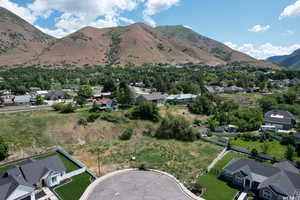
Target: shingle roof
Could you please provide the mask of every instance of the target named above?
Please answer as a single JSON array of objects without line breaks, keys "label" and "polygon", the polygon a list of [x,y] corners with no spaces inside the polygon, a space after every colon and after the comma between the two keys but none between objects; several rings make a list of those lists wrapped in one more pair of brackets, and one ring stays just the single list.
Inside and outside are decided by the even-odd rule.
[{"label": "shingle roof", "polygon": [[274,164],[273,166],[265,165],[256,161],[240,158],[236,159],[233,159],[229,164],[224,167],[224,170],[231,173],[245,172],[248,176],[254,178],[253,180],[259,180],[260,184],[259,183],[258,189],[266,188],[267,187],[271,189],[275,192],[284,196],[289,196],[294,195],[295,191],[300,189],[300,176],[297,168],[292,165],[289,161],[283,161],[279,163]]},{"label": "shingle roof", "polygon": [[24,164],[20,166],[14,166],[6,171],[4,175],[0,179],[0,200],[5,199],[20,185],[26,186],[34,188],[36,183],[49,171],[63,172],[67,171],[64,165],[60,159],[59,156],[55,155],[41,160],[37,160],[31,159],[26,160]]},{"label": "shingle roof", "polygon": [[169,100],[181,100],[190,99],[194,99],[198,96],[197,95],[191,94],[180,94],[176,95],[170,95],[166,98]]},{"label": "shingle roof", "polygon": [[292,122],[292,120],[296,120],[295,116],[289,112],[288,111],[280,110],[272,110],[265,113],[264,118],[265,121],[268,122],[284,124],[291,124]]},{"label": "shingle roof", "polygon": [[167,96],[160,93],[152,93],[150,94],[144,94],[140,96],[143,96],[146,100],[150,101],[155,100],[165,99],[166,97]]}]

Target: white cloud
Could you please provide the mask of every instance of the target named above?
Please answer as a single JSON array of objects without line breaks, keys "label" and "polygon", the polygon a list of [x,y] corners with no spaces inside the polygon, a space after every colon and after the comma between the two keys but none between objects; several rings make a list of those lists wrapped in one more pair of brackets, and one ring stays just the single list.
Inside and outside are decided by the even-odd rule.
[{"label": "white cloud", "polygon": [[272,27],[269,25],[264,26],[260,25],[256,25],[254,26],[250,29],[248,30],[251,32],[255,32],[256,33],[260,32],[264,32],[270,29]]},{"label": "white cloud", "polygon": [[143,12],[143,16],[144,20],[152,26],[156,26],[156,22],[152,19],[152,16],[162,11],[167,10],[173,6],[179,4],[181,0],[148,0],[145,5],[146,8],[145,9]]},{"label": "white cloud", "polygon": [[39,17],[48,18],[54,10],[64,13],[56,19],[55,30],[43,29],[48,33],[52,34],[52,35],[61,37],[66,35],[86,26],[92,26],[100,28],[117,26],[120,21],[127,23],[131,23],[134,21],[132,20],[121,16],[121,13],[125,11],[131,11],[135,9],[143,0],[90,0],[86,1],[70,0],[35,0],[34,2],[28,5],[28,7],[34,15]]},{"label": "white cloud", "polygon": [[33,15],[33,14],[30,9],[22,7],[17,4],[12,2],[9,0],[0,0],[0,6],[5,8],[9,10],[17,15],[21,17],[27,21],[31,23],[35,22],[37,19],[37,17]]},{"label": "white cloud", "polygon": [[300,0],[297,0],[295,3],[290,5],[286,7],[280,15],[279,19],[283,19],[289,17],[291,17],[300,16]]},{"label": "white cloud", "polygon": [[231,42],[225,42],[225,44],[233,49],[237,50],[252,56],[258,59],[265,59],[272,56],[285,55],[291,54],[291,53],[300,48],[300,44],[296,44],[288,46],[277,46],[273,45],[270,43],[266,43],[262,45],[258,46],[254,46],[252,43],[244,44],[240,46]]}]

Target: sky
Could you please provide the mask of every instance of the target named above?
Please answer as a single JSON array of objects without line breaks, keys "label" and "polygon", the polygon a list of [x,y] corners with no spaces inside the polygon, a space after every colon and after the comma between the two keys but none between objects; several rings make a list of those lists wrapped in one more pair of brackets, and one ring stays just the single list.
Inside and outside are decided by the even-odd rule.
[{"label": "sky", "polygon": [[248,54],[259,59],[264,59],[271,56],[290,54],[295,50],[300,48],[300,0],[0,0],[0,6],[4,7],[18,15],[46,33],[59,38],[63,37],[86,26],[91,26],[99,28],[126,25],[137,22],[142,22],[152,26],[169,25],[184,25],[203,35],[224,43],[230,47]]}]

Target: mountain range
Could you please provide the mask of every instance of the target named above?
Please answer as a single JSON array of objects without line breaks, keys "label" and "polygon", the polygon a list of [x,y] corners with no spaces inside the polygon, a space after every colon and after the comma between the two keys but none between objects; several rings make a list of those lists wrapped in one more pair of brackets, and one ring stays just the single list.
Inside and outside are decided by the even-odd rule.
[{"label": "mountain range", "polygon": [[291,55],[276,56],[268,58],[267,61],[275,63],[290,69],[300,69],[300,49],[299,49],[290,54]]},{"label": "mountain range", "polygon": [[183,26],[162,26],[154,28],[142,23],[137,23],[127,26],[122,26],[111,28],[102,28],[86,27],[81,29],[74,33],[60,39],[55,38],[42,32],[32,25],[6,9],[0,7],[0,66],[9,66],[21,64],[28,65],[36,64],[50,66],[58,66],[67,64],[76,66],[91,65],[124,65],[129,64],[142,65],[146,63],[156,64],[161,63],[172,64],[193,62],[194,63],[201,63],[213,66],[236,63],[246,64],[255,66],[274,67],[278,65],[265,61],[261,61],[240,52],[236,51],[221,43],[201,35]]}]

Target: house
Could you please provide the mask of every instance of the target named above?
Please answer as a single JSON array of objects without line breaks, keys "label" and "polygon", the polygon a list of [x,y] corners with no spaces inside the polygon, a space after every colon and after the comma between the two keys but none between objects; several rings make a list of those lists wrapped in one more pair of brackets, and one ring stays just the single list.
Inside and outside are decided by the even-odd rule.
[{"label": "house", "polygon": [[225,128],[223,127],[215,127],[214,130],[215,133],[224,133],[225,132]]},{"label": "house", "polygon": [[31,92],[36,92],[41,90],[41,88],[37,87],[31,87],[29,88]]},{"label": "house", "polygon": [[159,93],[153,93],[149,94],[145,94],[141,95],[136,98],[136,103],[139,104],[145,102],[150,102],[154,103],[158,105],[164,105],[166,101],[166,95]]},{"label": "house", "polygon": [[21,106],[30,105],[34,103],[35,101],[35,99],[28,95],[22,95],[20,96],[16,96],[12,98],[13,105],[17,106]]},{"label": "house", "polygon": [[243,88],[235,86],[228,86],[230,87],[225,87],[224,89],[224,93],[228,94],[232,94],[245,92],[245,90]]},{"label": "house", "polygon": [[93,99],[97,99],[97,100],[105,97],[109,97],[113,94],[110,92],[105,92],[107,93],[103,93],[95,94],[93,95]]},{"label": "house", "polygon": [[33,94],[38,95],[39,95],[43,97],[45,97],[46,94],[48,94],[48,91],[44,90],[39,90],[37,91]]},{"label": "house", "polygon": [[71,97],[67,92],[60,90],[58,91],[56,91],[50,92],[46,94],[45,95],[45,100],[63,100],[70,99]]},{"label": "house", "polygon": [[177,95],[170,95],[165,99],[169,102],[172,102],[176,104],[188,104],[193,102],[197,97],[197,95],[189,94],[179,94]]},{"label": "house", "polygon": [[274,126],[279,130],[281,129],[285,130],[289,130],[293,128],[296,122],[296,118],[294,115],[287,111],[281,110],[272,110],[265,113],[264,117],[264,121],[265,125]]},{"label": "house", "polygon": [[103,98],[93,102],[95,103],[93,104],[99,105],[99,110],[109,110],[107,109],[117,110],[118,108],[117,103],[118,102],[109,98],[103,97]]},{"label": "house", "polygon": [[300,144],[300,132],[299,132],[297,134],[296,132],[293,136],[294,142],[296,144]]},{"label": "house", "polygon": [[41,160],[28,159],[21,165],[16,165],[8,169],[0,178],[0,200],[15,200],[28,199],[35,200],[35,191],[44,186],[49,187],[53,187],[58,185],[65,179],[66,169],[64,165],[59,156],[55,155]]},{"label": "house", "polygon": [[206,86],[204,87],[207,92],[210,93],[215,94],[219,94],[224,93],[224,88],[219,86]]},{"label": "house", "polygon": [[209,132],[208,128],[207,128],[203,126],[200,126],[196,127],[197,131],[202,135],[208,135],[209,133]]},{"label": "house", "polygon": [[284,161],[270,165],[266,165],[256,161],[242,158],[233,159],[233,160],[223,168],[222,177],[227,181],[237,186],[246,191],[251,191],[255,193],[260,199],[273,200],[280,200],[292,198],[295,199],[300,199],[300,178],[299,171],[292,163],[288,161]]}]

